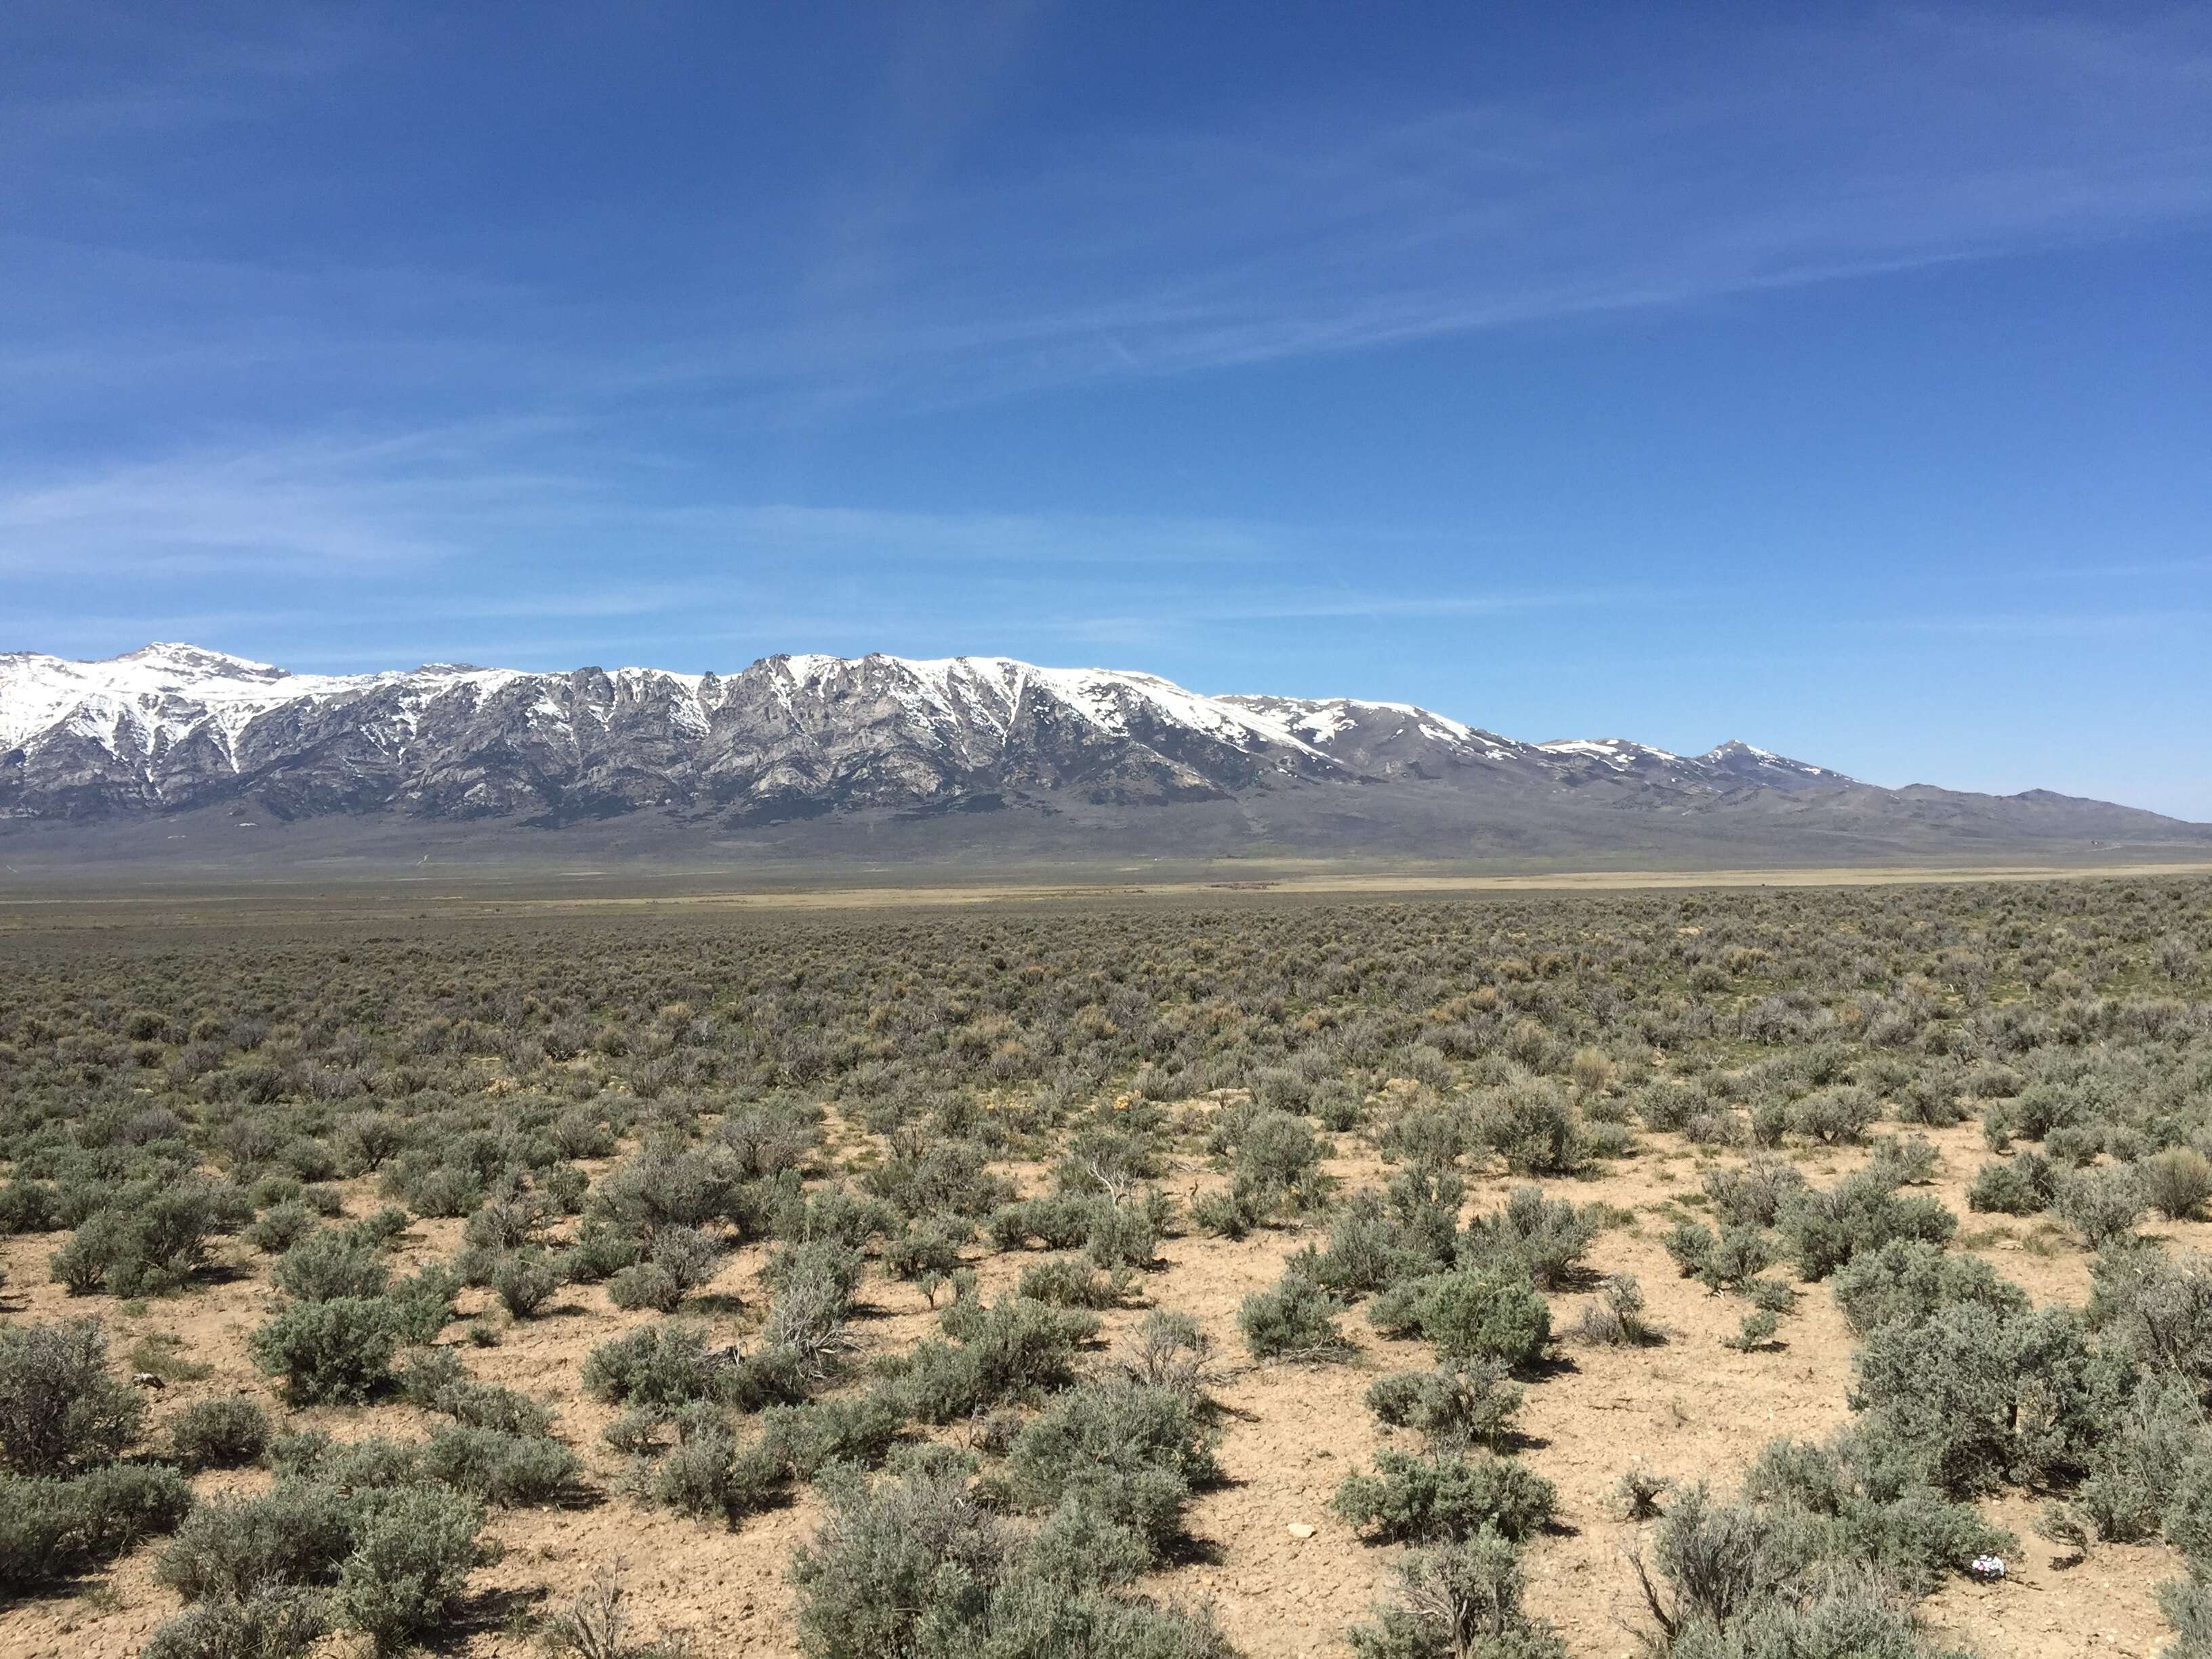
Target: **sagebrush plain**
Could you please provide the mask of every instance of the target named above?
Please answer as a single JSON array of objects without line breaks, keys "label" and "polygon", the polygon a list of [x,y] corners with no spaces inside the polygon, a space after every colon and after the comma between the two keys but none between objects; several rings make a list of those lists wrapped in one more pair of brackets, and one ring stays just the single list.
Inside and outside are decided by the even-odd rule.
[{"label": "sagebrush plain", "polygon": [[1543,893],[1187,892],[892,905],[280,902],[13,907],[0,937],[0,1651],[184,1659],[316,1652],[1190,1656],[2058,1655],[2197,1651],[2212,1629],[2212,878],[2151,872],[2081,879]]}]

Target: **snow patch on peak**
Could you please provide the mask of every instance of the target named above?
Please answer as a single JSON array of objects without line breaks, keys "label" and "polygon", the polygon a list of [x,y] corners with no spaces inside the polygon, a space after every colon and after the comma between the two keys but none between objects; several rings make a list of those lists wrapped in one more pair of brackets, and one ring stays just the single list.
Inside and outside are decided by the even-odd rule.
[{"label": "snow patch on peak", "polygon": [[290,678],[289,671],[270,664],[182,642],[153,642],[137,650],[101,662],[82,665],[88,667],[131,664],[185,676],[270,678]]},{"label": "snow patch on peak", "polygon": [[1843,774],[1793,759],[1738,739],[1731,739],[1717,745],[1698,759],[1705,763],[1717,763],[1747,759],[1763,768],[1808,777],[1842,779]]},{"label": "snow patch on peak", "polygon": [[1592,758],[1617,769],[1628,769],[1647,760],[1672,764],[1681,757],[1664,750],[1621,738],[1552,740],[1534,746],[1543,752],[1564,757]]}]

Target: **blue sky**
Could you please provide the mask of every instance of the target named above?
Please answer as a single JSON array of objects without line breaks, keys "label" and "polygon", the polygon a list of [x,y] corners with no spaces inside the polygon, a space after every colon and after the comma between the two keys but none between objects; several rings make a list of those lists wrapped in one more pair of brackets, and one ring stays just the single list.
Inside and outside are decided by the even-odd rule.
[{"label": "blue sky", "polygon": [[1199,689],[1407,698],[1522,738],[1621,734],[1686,750],[1737,736],[1882,782],[2065,789],[2212,818],[2212,12],[2197,6],[1595,5],[1036,4],[140,6],[37,0],[0,12],[0,647],[97,656],[172,637],[324,671],[447,661],[732,669],[773,650],[994,654],[1155,670]]}]

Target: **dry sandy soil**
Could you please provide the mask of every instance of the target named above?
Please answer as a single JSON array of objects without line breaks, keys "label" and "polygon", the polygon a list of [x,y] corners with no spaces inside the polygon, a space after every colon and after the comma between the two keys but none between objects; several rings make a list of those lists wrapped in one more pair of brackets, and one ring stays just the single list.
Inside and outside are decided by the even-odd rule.
[{"label": "dry sandy soil", "polygon": [[[1559,1345],[1557,1366],[1528,1389],[1524,1456],[1559,1487],[1562,1525],[1528,1551],[1529,1607],[1560,1626],[1577,1656],[1634,1652],[1641,1612],[1628,1562],[1638,1536],[1612,1515],[1607,1494],[1625,1467],[1640,1459],[1666,1475],[1727,1487],[1769,1438],[1824,1436],[1845,1420],[1850,1338],[1826,1287],[1813,1287],[1783,1325],[1784,1346],[1746,1355],[1724,1347],[1745,1307],[1680,1278],[1658,1242],[1708,1161],[1736,1159],[1650,1134],[1641,1156],[1547,1186],[1548,1193],[1634,1213],[1601,1235],[1589,1265],[1638,1275],[1668,1340],[1643,1350]],[[701,1654],[768,1656],[795,1651],[784,1563],[820,1517],[811,1495],[730,1532],[644,1506],[623,1492],[625,1462],[599,1438],[611,1412],[583,1395],[578,1372],[588,1348],[654,1316],[615,1311],[599,1285],[565,1290],[549,1312],[518,1324],[493,1310],[497,1345],[462,1350],[474,1374],[543,1399],[589,1468],[599,1501],[569,1510],[495,1512],[504,1560],[480,1574],[472,1622],[449,1650],[476,1656],[539,1652],[530,1623],[610,1563],[621,1562],[641,1622],[688,1631]],[[1346,1627],[1366,1615],[1397,1552],[1366,1545],[1328,1511],[1334,1488],[1384,1437],[1361,1399],[1374,1375],[1429,1363],[1423,1345],[1380,1340],[1357,1312],[1344,1322],[1358,1349],[1347,1364],[1244,1366],[1223,1386],[1224,1484],[1192,1504],[1193,1559],[1163,1574],[1154,1589],[1175,1599],[1209,1598],[1237,1644],[1254,1659],[1347,1655]],[[2008,1498],[1990,1510],[2023,1540],[2006,1582],[1985,1588],[1958,1581],[1926,1604],[1933,1625],[1993,1658],[2154,1654],[2167,1635],[2153,1590],[2179,1565],[2164,1546],[2105,1547],[2075,1566],[2032,1532],[2033,1504]],[[230,1276],[179,1297],[122,1307],[108,1297],[68,1298],[46,1276],[52,1236],[0,1240],[10,1317],[39,1321],[94,1312],[109,1322],[119,1355],[164,1337],[210,1374],[166,1389],[155,1423],[197,1398],[249,1391],[283,1415],[246,1357],[245,1340],[270,1301],[265,1261],[242,1243],[226,1246]],[[150,1576],[156,1543],[81,1591],[0,1612],[0,1655],[122,1659],[180,1604]],[[1272,1283],[1308,1232],[1270,1230],[1235,1243],[1194,1235],[1170,1238],[1144,1288],[1148,1302],[1198,1316],[1233,1366],[1244,1358],[1234,1318],[1244,1295]],[[2088,1285],[2087,1257],[2049,1224],[1971,1218],[1962,1240],[2041,1301],[2081,1302]],[[759,1247],[740,1251],[684,1311],[706,1317],[720,1340],[744,1330],[765,1304]],[[871,1349],[893,1352],[928,1332],[933,1316],[914,1286],[872,1277],[861,1328]],[[403,1405],[290,1413],[286,1424],[353,1434],[426,1434],[432,1420]],[[1965,1218],[1964,1185],[1986,1154],[1972,1124],[1935,1134],[1945,1162],[1935,1189]],[[402,1244],[407,1266],[456,1250],[459,1222],[418,1223]],[[1848,1171],[1864,1154],[1819,1152],[1799,1159],[1816,1182]],[[983,1258],[986,1291],[1008,1290],[1028,1256]],[[1165,1182],[1182,1198],[1219,1179],[1187,1161]],[[250,1472],[202,1476],[203,1492],[247,1488],[267,1478]],[[2212,1223],[2166,1228],[2179,1248],[2212,1245]],[[1469,1212],[1493,1207],[1509,1182],[1475,1182]],[[346,1188],[349,1213],[368,1213],[378,1202],[366,1182]],[[1378,1165],[1345,1158],[1331,1167],[1355,1181],[1376,1178]],[[1135,1307],[1108,1316],[1105,1345],[1142,1315]],[[1571,1323],[1579,1297],[1553,1297],[1555,1328]],[[463,1315],[483,1311],[484,1293],[468,1292]]]}]

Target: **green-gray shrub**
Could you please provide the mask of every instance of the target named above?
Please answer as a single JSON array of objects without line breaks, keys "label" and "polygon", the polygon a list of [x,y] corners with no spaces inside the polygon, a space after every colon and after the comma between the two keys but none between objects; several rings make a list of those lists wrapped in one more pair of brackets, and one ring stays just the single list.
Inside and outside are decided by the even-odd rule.
[{"label": "green-gray shrub", "polygon": [[243,1600],[208,1602],[191,1607],[156,1628],[140,1659],[302,1659],[330,1629],[334,1609],[326,1593],[294,1586],[274,1586],[257,1590]]},{"label": "green-gray shrub", "polygon": [[340,1568],[335,1601],[342,1622],[368,1636],[379,1655],[401,1652],[447,1620],[466,1587],[469,1574],[494,1553],[478,1542],[483,1514],[475,1502],[436,1486],[404,1486],[374,1494],[362,1504],[349,1552]]},{"label": "green-gray shrub", "polygon": [[1968,1189],[1967,1202],[1972,1211],[2019,1215],[2039,1213],[2048,1208],[2057,1191],[2057,1175],[2048,1160],[2033,1151],[2023,1151],[2009,1159],[1988,1162],[1980,1167]]},{"label": "green-gray shrub", "polygon": [[137,1393],[110,1371],[106,1333],[96,1320],[79,1320],[0,1329],[0,1458],[9,1470],[28,1474],[57,1475],[112,1460],[137,1440],[143,1428],[146,1406]]},{"label": "green-gray shrub", "polygon": [[1463,1360],[1496,1359],[1515,1369],[1529,1364],[1542,1352],[1551,1335],[1549,1308],[1523,1273],[1515,1270],[1460,1269],[1428,1279],[1419,1289],[1412,1328],[1435,1345],[1441,1358]]},{"label": "green-gray shrub", "polygon": [[1497,1358],[1445,1362],[1431,1371],[1395,1373],[1381,1377],[1370,1386],[1365,1397],[1370,1409],[1387,1425],[1415,1430],[1433,1447],[1445,1449],[1480,1446],[1503,1452],[1513,1439],[1513,1425],[1525,1401],[1525,1390],[1508,1378],[1508,1367]]},{"label": "green-gray shrub", "polygon": [[1583,1131],[1574,1106],[1553,1083],[1537,1080],[1508,1086],[1488,1103],[1480,1117],[1480,1132],[1485,1144],[1504,1158],[1511,1172],[1532,1175],[1571,1174],[1583,1160]]},{"label": "green-gray shrub", "polygon": [[2144,1208],[2142,1191],[2133,1170],[2081,1170],[2062,1179],[2051,1205],[2055,1212],[2078,1231],[2086,1247],[2095,1251],[2130,1235]]},{"label": "green-gray shrub", "polygon": [[1171,1390],[1116,1378],[1084,1383],[1057,1397],[1020,1433],[1006,1461],[1006,1480],[1016,1502],[1032,1510],[1048,1510],[1067,1501],[1079,1504],[1143,1538],[1157,1552],[1179,1530],[1182,1506],[1194,1487],[1218,1478],[1210,1434],[1200,1410],[1188,1397]]},{"label": "green-gray shrub", "polygon": [[729,1426],[719,1418],[701,1414],[683,1424],[679,1442],[654,1466],[647,1489],[653,1501],[699,1518],[719,1518],[733,1529],[744,1517],[772,1502],[787,1476],[784,1464],[773,1450],[758,1444],[741,1445]]},{"label": "green-gray shrub", "polygon": [[176,1461],[189,1470],[232,1467],[258,1462],[271,1438],[271,1424],[260,1403],[242,1395],[196,1401],[172,1418],[168,1429]]},{"label": "green-gray shrub", "polygon": [[326,1584],[335,1581],[340,1565],[353,1547],[356,1518],[356,1501],[337,1486],[317,1480],[281,1478],[275,1486],[256,1497],[212,1499],[196,1507],[156,1561],[155,1577],[191,1601],[242,1601],[264,1586]]},{"label": "green-gray shrub", "polygon": [[349,1229],[325,1228],[307,1234],[284,1251],[276,1261],[273,1276],[278,1287],[291,1297],[305,1302],[374,1298],[382,1295],[389,1285],[390,1271],[387,1260],[374,1241]]},{"label": "green-gray shrub", "polygon": [[392,1383],[391,1364],[400,1340],[391,1308],[384,1299],[339,1297],[323,1301],[292,1301],[249,1337],[249,1348],[262,1370],[277,1375],[287,1402],[295,1406],[364,1402]]},{"label": "green-gray shrub", "polygon": [[1539,1187],[1516,1187],[1499,1211],[1474,1219],[1458,1240],[1457,1258],[1462,1267],[1518,1269],[1540,1288],[1555,1289],[1569,1284],[1600,1229],[1600,1217],[1595,1206],[1579,1207],[1565,1200],[1547,1200]]},{"label": "green-gray shrub", "polygon": [[1287,1271],[1273,1287],[1246,1295],[1238,1310],[1237,1322],[1250,1352],[1256,1358],[1315,1358],[1341,1353],[1347,1344],[1337,1321],[1341,1308],[1326,1291],[1304,1274]]},{"label": "green-gray shrub", "polygon": [[1515,1544],[1494,1531],[1480,1531],[1468,1540],[1410,1551],[1395,1569],[1395,1598],[1380,1607],[1377,1622],[1354,1627],[1348,1634],[1357,1659],[1565,1659],[1566,1644],[1552,1627],[1531,1617],[1522,1607],[1523,1586]]},{"label": "green-gray shrub", "polygon": [[548,1437],[515,1434],[495,1429],[457,1425],[437,1431],[422,1449],[421,1466],[424,1477],[460,1491],[489,1505],[510,1508],[555,1504],[575,1491],[583,1474],[581,1462],[569,1448]]},{"label": "green-gray shrub", "polygon": [[0,1597],[35,1589],[99,1566],[146,1539],[175,1528],[193,1504],[191,1489],[175,1470],[158,1465],[108,1463],[64,1477],[0,1476]]},{"label": "green-gray shrub", "polygon": [[2137,1166],[2137,1182],[2144,1202],[2170,1220],[2183,1221],[2196,1218],[2212,1195],[2212,1161],[2194,1147],[2172,1147],[2144,1159]]},{"label": "green-gray shrub", "polygon": [[1858,1255],[1833,1277],[1833,1294],[1853,1333],[1862,1336],[1883,1325],[1915,1323],[1949,1304],[1976,1304],[2008,1316],[2027,1313],[2030,1304],[2026,1292],[2002,1278],[1980,1257],[1954,1254],[1917,1239],[1893,1239],[1875,1250]]},{"label": "green-gray shrub", "polygon": [[1825,1190],[1811,1190],[1790,1201],[1782,1211],[1778,1224],[1802,1278],[1811,1282],[1826,1278],[1862,1251],[1875,1249],[1894,1238],[1917,1238],[1931,1243],[1947,1243],[1957,1229],[1956,1218],[1936,1197],[1923,1195],[1902,1198],[1878,1173],[1862,1171]]},{"label": "green-gray shrub", "polygon": [[1551,1522],[1557,1504],[1553,1485],[1516,1459],[1479,1452],[1444,1451],[1417,1455],[1386,1448],[1376,1452],[1375,1473],[1347,1476],[1332,1501],[1332,1509],[1348,1523],[1381,1541],[1436,1542],[1470,1538],[1487,1527],[1512,1541],[1523,1539]]}]

